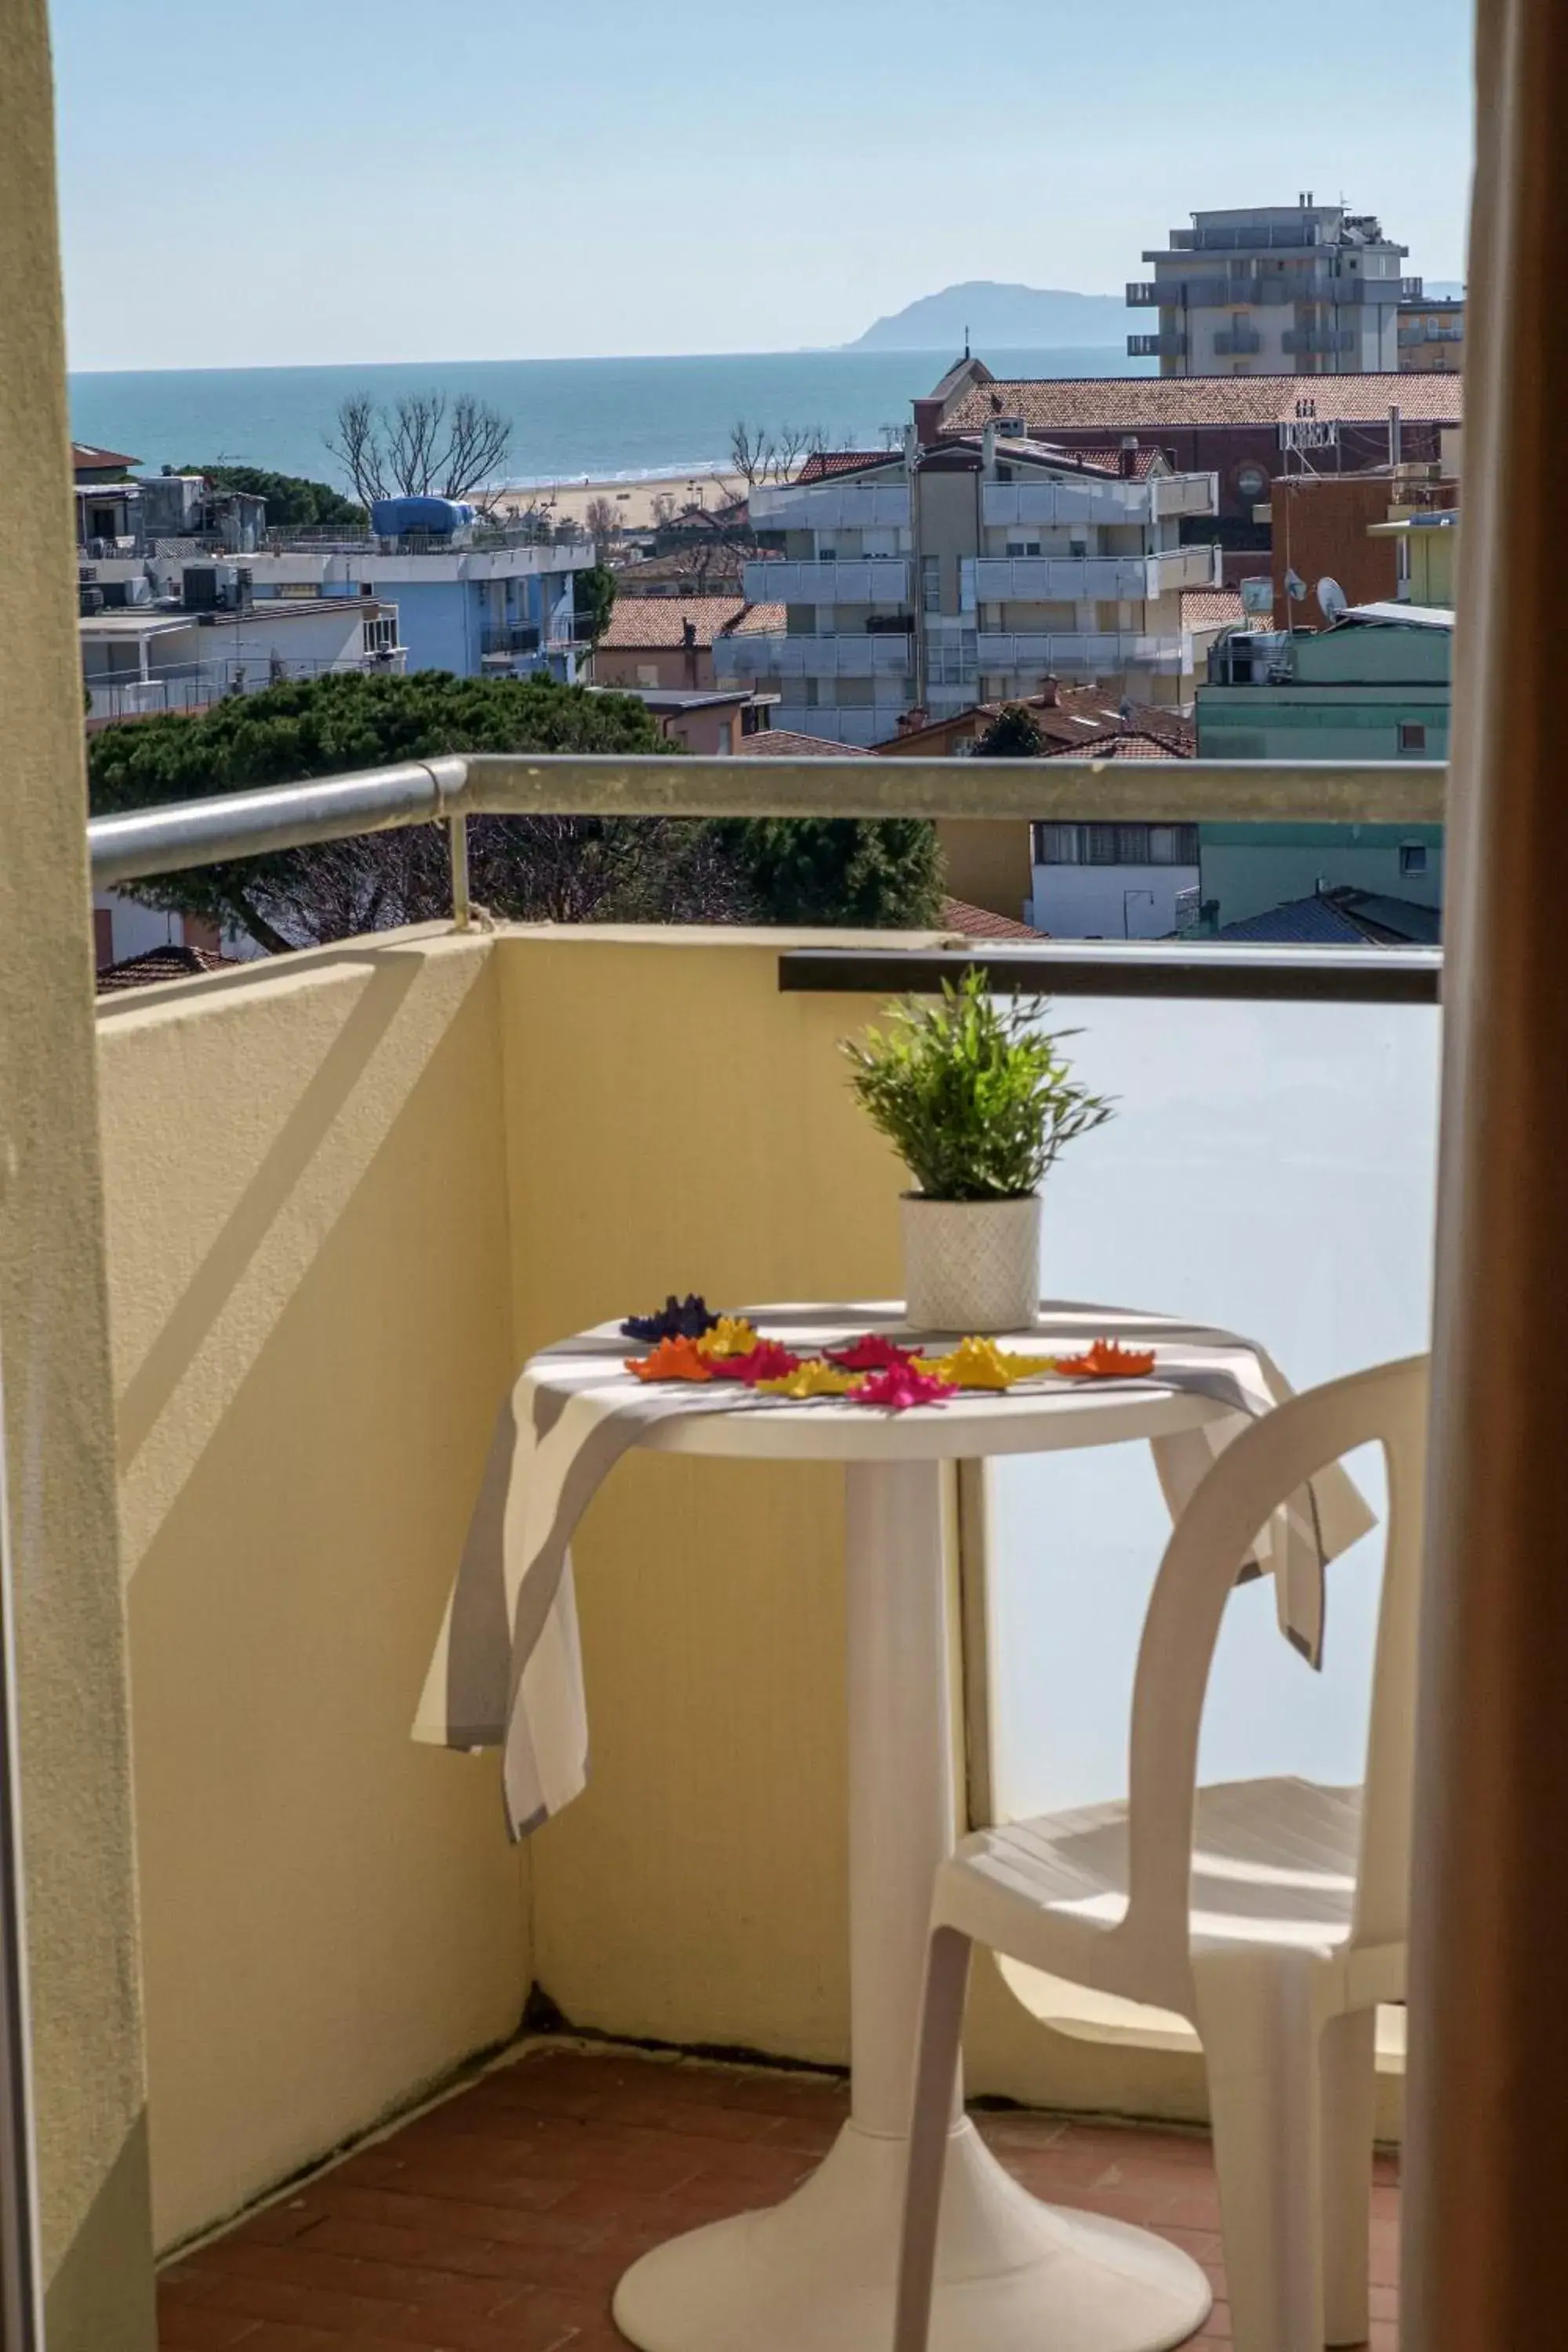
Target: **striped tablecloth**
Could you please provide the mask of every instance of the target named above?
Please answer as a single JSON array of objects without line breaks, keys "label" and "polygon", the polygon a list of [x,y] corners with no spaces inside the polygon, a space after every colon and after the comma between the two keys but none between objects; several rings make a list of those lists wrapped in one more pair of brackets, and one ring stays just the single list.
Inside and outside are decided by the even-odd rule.
[{"label": "striped tablecloth", "polygon": [[[644,1353],[607,1325],[552,1346],[531,1359],[500,1408],[476,1507],[414,1726],[415,1738],[459,1749],[500,1747],[507,1821],[512,1836],[522,1837],[579,1794],[588,1777],[588,1733],[569,1541],[599,1484],[625,1452],[665,1423],[718,1413],[777,1416],[778,1452],[788,1454],[787,1435],[822,1414],[865,1423],[887,1416],[843,1399],[787,1402],[726,1381],[703,1386],[641,1382],[624,1368],[626,1356]],[[1152,1374],[1093,1386],[1148,1403],[1146,1435],[1172,1517],[1181,1510],[1215,1457],[1242,1427],[1291,1393],[1263,1349],[1229,1332],[1121,1309],[1047,1304],[1035,1328],[999,1343],[1033,1355],[1072,1354],[1098,1337],[1156,1350]],[[1345,1473],[1336,1465],[1317,1475],[1261,1532],[1243,1575],[1275,1574],[1280,1627],[1314,1666],[1321,1663],[1325,1601],[1324,1565],[1373,1527],[1373,1517]],[[868,1330],[941,1354],[952,1339],[910,1332],[895,1307],[814,1306],[743,1309],[760,1332],[804,1353],[844,1345]],[[972,1416],[994,1431],[996,1415],[1083,1408],[1082,1382],[1045,1374],[981,1401],[963,1395],[898,1416],[912,1457],[921,1454],[921,1425],[947,1421],[944,1453],[968,1452],[952,1424]],[[1225,1409],[1194,1426],[1161,1429],[1177,1396],[1199,1396]],[[973,1454],[994,1450],[977,1428]]]}]

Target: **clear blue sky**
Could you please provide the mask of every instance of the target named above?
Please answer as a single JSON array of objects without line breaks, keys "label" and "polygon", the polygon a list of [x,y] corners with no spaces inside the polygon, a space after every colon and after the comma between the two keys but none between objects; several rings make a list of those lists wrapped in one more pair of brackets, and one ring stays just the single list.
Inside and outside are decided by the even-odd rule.
[{"label": "clear blue sky", "polygon": [[993,0],[973,10],[931,0],[790,0],[780,8],[695,0],[268,0],[258,7],[195,0],[53,0],[70,359],[77,368],[234,365],[793,349],[850,340],[876,316],[963,278],[1109,292],[1141,272],[1140,255],[1195,207],[1345,195],[1411,247],[1410,270],[1461,278],[1470,138],[1467,0],[1305,0],[1291,9],[1247,0]]}]

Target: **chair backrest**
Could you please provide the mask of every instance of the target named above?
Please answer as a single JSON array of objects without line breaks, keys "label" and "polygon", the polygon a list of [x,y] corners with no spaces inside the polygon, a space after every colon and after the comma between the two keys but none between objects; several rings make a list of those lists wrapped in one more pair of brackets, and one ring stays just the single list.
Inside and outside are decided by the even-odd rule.
[{"label": "chair backrest", "polygon": [[1426,1421],[1427,1360],[1418,1357],[1348,1376],[1289,1400],[1245,1429],[1220,1454],[1183,1512],[1167,1546],[1145,1619],[1134,1684],[1130,1758],[1130,1899],[1124,1931],[1129,1940],[1185,1964],[1199,1738],[1204,1705],[1223,1614],[1241,1565],[1270,1516],[1311,1476],[1361,1444],[1381,1443],[1388,1468],[1388,1518],[1352,1944],[1398,1942],[1405,1934],[1414,1764],[1414,1716]]}]

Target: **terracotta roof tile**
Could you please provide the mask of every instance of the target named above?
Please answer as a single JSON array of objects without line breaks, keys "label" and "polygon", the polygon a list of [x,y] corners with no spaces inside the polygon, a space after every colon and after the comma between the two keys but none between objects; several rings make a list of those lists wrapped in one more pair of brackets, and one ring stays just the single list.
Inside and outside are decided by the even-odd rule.
[{"label": "terracotta roof tile", "polygon": [[108,471],[111,469],[127,471],[143,462],[140,457],[90,445],[72,442],[71,448],[73,470]]},{"label": "terracotta roof tile", "polygon": [[1184,630],[1203,629],[1232,625],[1247,626],[1269,625],[1267,615],[1258,620],[1244,612],[1239,588],[1184,589],[1181,593],[1181,624]]},{"label": "terracotta roof tile", "polygon": [[[1048,440],[1008,435],[997,437],[994,453],[998,461],[1066,467],[1079,473],[1089,471],[1121,478],[1123,472],[1123,453],[1120,446],[1070,447]],[[1170,472],[1168,462],[1161,449],[1150,445],[1128,453],[1131,478],[1142,479]],[[956,446],[981,453],[981,437],[944,428],[944,436],[935,454]]]},{"label": "terracotta roof tile", "polygon": [[216,971],[239,968],[239,960],[197,946],[171,942],[101,968],[97,974],[97,993],[105,994],[200,975]]},{"label": "terracotta roof tile", "polygon": [[608,627],[598,641],[603,650],[679,649],[683,643],[683,623],[689,619],[696,625],[696,646],[706,647],[747,609],[742,597],[634,597],[616,600]]},{"label": "terracotta roof tile", "polygon": [[854,757],[854,747],[787,729],[765,729],[742,739],[739,748],[740,755],[764,758]]},{"label": "terracotta roof tile", "polygon": [[1113,701],[1100,686],[1059,686],[1051,703],[1035,696],[975,705],[888,740],[873,747],[881,757],[917,754],[930,747],[931,740],[961,731],[963,722],[970,722],[970,740],[978,737],[1003,709],[1021,701],[1046,738],[1043,756],[1071,754],[1108,757],[1098,746],[1130,733],[1145,738],[1153,749],[1129,756],[1189,758],[1195,756],[1195,728],[1188,718],[1162,707]]},{"label": "terracotta roof tile", "polygon": [[1161,761],[1194,756],[1191,751],[1181,748],[1174,740],[1125,726],[1074,743],[1052,743],[1040,755],[1047,758],[1079,757],[1096,761],[1117,760],[1143,760]]},{"label": "terracotta roof tile", "polygon": [[966,939],[997,939],[1040,940],[1052,936],[1023,923],[953,898],[944,897],[942,903],[941,928]]},{"label": "terracotta roof tile", "polygon": [[688,594],[699,593],[696,583],[699,576],[707,582],[707,594],[739,594],[739,580],[745,564],[760,559],[743,548],[705,545],[700,550],[678,549],[660,556],[628,562],[614,567],[617,597],[653,593],[669,595],[680,593],[684,583]]},{"label": "terracotta roof tile", "polygon": [[[1119,477],[1123,474],[1123,453],[1119,446],[1102,448],[1084,447],[1067,453],[1078,462],[1097,466]],[[1153,446],[1144,446],[1131,453],[1131,478],[1145,479],[1153,474],[1166,470],[1163,453]]]},{"label": "terracotta roof tile", "polygon": [[743,606],[721,633],[727,635],[776,635],[784,633],[787,625],[787,607],[783,604],[767,603]]},{"label": "terracotta roof tile", "polygon": [[839,475],[858,472],[873,467],[896,465],[901,463],[901,452],[882,450],[849,450],[812,452],[794,478],[798,483],[804,485],[828,479]]},{"label": "terracotta roof tile", "polygon": [[1008,380],[974,387],[942,419],[943,436],[975,433],[998,415],[1021,416],[1030,430],[1046,436],[1061,429],[1145,430],[1216,425],[1270,426],[1295,420],[1298,401],[1311,400],[1317,418],[1349,423],[1386,424],[1389,405],[1398,404],[1406,421],[1458,424],[1462,418],[1463,377],[1458,373],[1410,372],[1324,376],[1270,375]]}]

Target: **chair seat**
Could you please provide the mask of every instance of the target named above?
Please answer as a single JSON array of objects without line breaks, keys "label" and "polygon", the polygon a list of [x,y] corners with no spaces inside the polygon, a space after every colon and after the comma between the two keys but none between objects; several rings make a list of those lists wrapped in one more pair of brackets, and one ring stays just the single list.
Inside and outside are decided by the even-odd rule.
[{"label": "chair seat", "polygon": [[[1196,1792],[1189,1929],[1193,1952],[1258,1944],[1331,1955],[1348,1939],[1352,1922],[1363,1794],[1360,1787],[1327,1787],[1290,1777],[1202,1786]],[[940,1874],[937,1907],[941,1920],[1018,1958],[1066,1972],[1126,1916],[1128,1902],[1128,1807],[1118,1801],[985,1829],[964,1839]],[[1092,1967],[1084,1980],[1105,1981]]]}]

